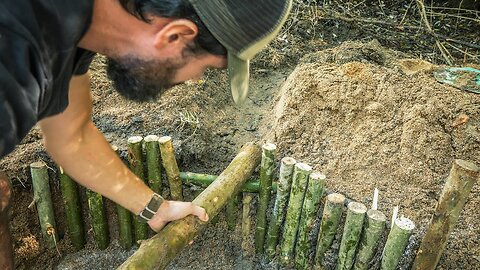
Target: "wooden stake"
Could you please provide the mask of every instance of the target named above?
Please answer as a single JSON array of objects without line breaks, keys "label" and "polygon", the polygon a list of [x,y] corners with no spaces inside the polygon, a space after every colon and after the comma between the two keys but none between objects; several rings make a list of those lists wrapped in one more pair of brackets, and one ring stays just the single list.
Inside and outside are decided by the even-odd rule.
[{"label": "wooden stake", "polygon": [[251,212],[251,202],[253,198],[252,194],[247,193],[243,193],[243,198],[242,219],[242,248],[245,254],[249,255],[248,253],[249,249],[251,225],[250,210]]},{"label": "wooden stake", "polygon": [[[119,227],[119,242],[121,246],[125,249],[130,249],[132,245],[133,241],[132,226],[132,217],[130,211],[117,204],[116,209]],[[118,155],[118,151],[119,151],[117,146],[112,146],[112,148]]]},{"label": "wooden stake", "polygon": [[388,236],[383,252],[383,256],[381,264],[381,270],[395,270],[402,255],[408,243],[409,238],[412,232],[415,227],[414,223],[410,219],[403,217],[396,219]]},{"label": "wooden stake", "polygon": [[275,255],[278,242],[279,231],[285,219],[286,210],[292,182],[294,167],[296,160],[290,157],[284,157],[281,161],[278,184],[278,189],[277,193],[274,207],[271,220],[269,226],[267,234],[267,243],[266,254],[271,261]]},{"label": "wooden stake", "polygon": [[435,269],[447,244],[449,235],[453,230],[474,184],[477,182],[480,176],[480,168],[472,162],[456,159],[453,164],[434,213],[430,221],[429,226],[420,246],[412,269],[419,270],[424,270]]},{"label": "wooden stake", "polygon": [[91,219],[91,222],[94,234],[95,241],[98,248],[102,250],[107,248],[109,244],[109,233],[107,220],[104,207],[102,195],[99,194],[87,189],[86,193],[88,200],[89,211]]},{"label": "wooden stake", "polygon": [[276,145],[269,143],[262,145],[262,156],[260,172],[260,182],[259,203],[257,209],[257,218],[255,236],[255,244],[256,252],[262,254],[264,251],[265,234],[267,223],[267,218],[266,220],[268,206],[271,198],[271,190],[273,175],[273,170],[275,166],[275,155]]},{"label": "wooden stake", "polygon": [[377,210],[371,209],[367,211],[367,218],[364,230],[359,246],[353,270],[367,270],[370,262],[372,259],[377,249],[378,241],[385,229],[386,220],[386,216],[381,212]]},{"label": "wooden stake", "polygon": [[321,222],[318,236],[316,253],[315,258],[315,264],[316,268],[321,268],[323,258],[326,251],[328,250],[332,243],[338,227],[342,214],[345,202],[345,196],[338,193],[334,193],[327,196],[324,208]]},{"label": "wooden stake", "polygon": [[47,165],[42,161],[35,162],[30,165],[30,169],[32,177],[32,181],[34,194],[34,200],[36,203],[37,210],[39,218],[42,234],[46,242],[48,248],[55,248],[58,237],[56,226],[50,189],[49,184],[49,178],[47,169]]},{"label": "wooden stake", "polygon": [[[118,269],[140,269],[144,270],[155,269],[164,269],[174,257],[178,255],[181,249],[185,247],[207,224],[201,221],[196,217],[191,215],[183,219],[172,222],[165,227],[155,236],[143,242],[139,249],[123,264]],[[226,202],[232,195],[240,191],[241,186],[251,175],[259,163],[261,158],[261,153],[259,147],[250,143],[244,146],[240,152],[218,178],[193,201],[194,204],[205,208],[210,218],[215,217]]]},{"label": "wooden stake", "polygon": [[280,260],[281,264],[286,265],[293,263],[295,243],[299,224],[305,192],[308,185],[308,179],[312,169],[310,166],[304,163],[295,163],[292,185],[287,211],[280,253]]},{"label": "wooden stake", "polygon": [[365,215],[367,208],[364,204],[357,202],[352,202],[348,204],[347,216],[346,219],[340,247],[339,251],[339,255],[337,265],[337,270],[348,270],[352,268],[355,256],[356,249],[360,240]]},{"label": "wooden stake", "polygon": [[77,185],[68,175],[64,173],[62,168],[59,166],[60,176],[60,185],[63,199],[65,207],[65,213],[67,221],[68,234],[71,241],[73,245],[77,251],[83,249],[85,244],[85,240],[83,220],[81,212],[81,206],[79,198],[78,189]]},{"label": "wooden stake", "polygon": [[162,161],[169,183],[170,189],[170,193],[173,200],[182,201],[183,199],[182,182],[181,182],[179,169],[176,160],[172,140],[172,138],[168,136],[159,137],[159,141]]},{"label": "wooden stake", "polygon": [[155,135],[149,135],[144,138],[146,154],[147,169],[148,175],[148,184],[151,189],[158,194],[161,194],[162,190],[161,165],[161,159],[159,145],[158,141],[159,137]]},{"label": "wooden stake", "polygon": [[310,262],[309,253],[310,255],[311,243],[310,238],[311,238],[316,216],[320,205],[321,199],[323,195],[326,178],[326,176],[317,172],[313,172],[310,176],[307,190],[305,196],[299,226],[296,248],[295,263],[298,269],[308,269]]},{"label": "wooden stake", "polygon": [[[130,168],[135,175],[141,180],[145,182],[144,172],[143,159],[142,147],[143,137],[139,136],[135,136],[128,138],[128,159]],[[134,232],[136,242],[143,240],[148,238],[148,225],[144,222],[141,221],[137,218],[133,218],[133,224]]]},{"label": "wooden stake", "polygon": [[232,197],[227,201],[226,210],[225,209],[226,215],[226,219],[227,225],[229,230],[234,231],[237,223],[237,221],[238,207],[239,203],[242,199],[241,198],[241,194],[237,194]]}]

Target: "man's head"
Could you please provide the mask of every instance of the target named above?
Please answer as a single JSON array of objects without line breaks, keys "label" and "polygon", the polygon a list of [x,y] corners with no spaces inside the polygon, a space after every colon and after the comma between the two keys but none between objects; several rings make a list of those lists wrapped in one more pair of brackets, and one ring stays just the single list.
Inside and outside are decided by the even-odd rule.
[{"label": "man's head", "polygon": [[249,60],[272,40],[278,33],[286,18],[291,8],[291,0],[138,0],[119,0],[123,8],[138,19],[151,26],[147,31],[151,34],[145,41],[150,53],[135,52],[118,57],[109,60],[108,72],[118,90],[128,98],[142,101],[152,99],[169,87],[187,80],[201,77],[206,68],[224,68],[228,62],[231,89],[235,103],[240,103],[245,100],[248,90],[249,68]]}]

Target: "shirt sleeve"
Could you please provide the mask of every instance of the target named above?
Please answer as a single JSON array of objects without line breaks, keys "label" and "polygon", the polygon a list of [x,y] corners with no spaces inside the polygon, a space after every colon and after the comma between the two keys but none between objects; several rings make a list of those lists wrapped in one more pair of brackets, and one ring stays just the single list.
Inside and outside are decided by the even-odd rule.
[{"label": "shirt sleeve", "polygon": [[21,37],[0,26],[0,158],[11,152],[14,148],[26,135],[35,124],[37,120],[38,105],[41,97],[41,88],[39,84],[42,73],[40,63],[33,52],[33,47]]}]

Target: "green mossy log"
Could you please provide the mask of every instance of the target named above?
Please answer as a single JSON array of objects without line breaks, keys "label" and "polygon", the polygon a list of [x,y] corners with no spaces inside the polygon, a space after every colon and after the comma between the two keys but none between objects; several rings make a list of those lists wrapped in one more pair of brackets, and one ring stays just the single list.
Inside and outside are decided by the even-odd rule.
[{"label": "green mossy log", "polygon": [[145,146],[148,177],[148,184],[151,189],[158,194],[161,194],[162,190],[161,165],[161,158],[158,140],[159,140],[159,137],[155,135],[149,135],[144,138]]},{"label": "green mossy log", "polygon": [[340,246],[338,259],[337,266],[336,270],[348,270],[352,268],[354,262],[355,254],[360,239],[365,217],[365,213],[367,212],[367,208],[364,204],[356,202],[349,202],[347,209],[347,214],[343,233]]},{"label": "green mossy log", "polygon": [[[116,207],[117,216],[119,228],[119,240],[120,246],[124,248],[125,249],[130,249],[133,243],[132,222],[132,216],[131,214],[128,210],[117,204]],[[112,149],[118,154],[119,150],[117,146],[113,145],[112,144]]]},{"label": "green mossy log", "polygon": [[159,142],[162,161],[169,183],[170,193],[172,199],[178,201],[183,201],[183,195],[182,182],[180,178],[180,172],[176,160],[172,140],[172,138],[168,136],[164,136],[159,138]]},{"label": "green mossy log", "polygon": [[433,215],[426,233],[422,241],[416,256],[412,269],[419,270],[431,270],[435,269],[445,248],[450,234],[453,230],[457,222],[468,197],[473,186],[478,180],[480,176],[480,168],[472,162],[456,159],[453,163],[452,167]]},{"label": "green mossy log", "polygon": [[35,163],[30,164],[30,169],[32,178],[32,182],[34,195],[34,201],[35,201],[40,223],[41,229],[42,234],[45,240],[46,244],[48,248],[54,248],[58,239],[57,229],[54,214],[53,206],[50,189],[49,182],[49,177],[48,173],[47,166],[43,161],[33,162]]},{"label": "green mossy log", "polygon": [[85,238],[83,220],[81,212],[81,204],[79,198],[79,194],[77,185],[68,175],[64,173],[62,168],[59,168],[60,174],[60,185],[63,199],[65,207],[65,213],[67,221],[68,234],[71,241],[73,245],[77,251],[83,249],[85,244]]},{"label": "green mossy log", "polygon": [[[218,176],[206,174],[201,174],[189,172],[180,172],[180,177],[182,181],[186,184],[191,184],[205,188],[209,186]],[[258,193],[260,189],[260,180],[248,180],[241,188],[241,192]],[[277,183],[273,181],[272,186],[272,192],[277,192]]]},{"label": "green mossy log", "polygon": [[377,249],[378,242],[385,229],[386,217],[381,211],[371,209],[367,211],[367,217],[366,222],[360,243],[355,262],[353,270],[365,270],[369,269],[369,264],[373,257]]},{"label": "green mossy log", "polygon": [[291,187],[293,175],[294,167],[296,160],[290,157],[285,157],[281,160],[278,184],[278,190],[276,196],[274,207],[268,229],[267,234],[267,241],[266,253],[269,259],[272,260],[276,253],[276,249],[278,242],[279,232],[282,225],[285,219],[287,205]]},{"label": "green mossy log", "polygon": [[383,251],[383,255],[381,263],[381,270],[395,270],[397,266],[399,261],[403,254],[413,230],[415,227],[414,223],[410,219],[403,217],[396,219],[391,230],[389,234]]},{"label": "green mossy log", "polygon": [[320,204],[323,195],[326,178],[326,176],[317,172],[315,172],[310,174],[308,185],[305,195],[298,232],[295,256],[295,264],[297,269],[308,269],[310,262],[309,256],[311,247],[311,242],[310,240],[314,226],[315,220]]},{"label": "green mossy log", "polygon": [[306,190],[308,185],[308,181],[312,168],[308,165],[304,163],[295,163],[292,184],[287,211],[280,252],[280,263],[283,265],[288,265],[293,263],[294,255],[294,251],[301,213]]},{"label": "green mossy log", "polygon": [[275,155],[276,145],[269,143],[267,143],[262,146],[262,157],[260,171],[260,182],[259,201],[257,209],[257,215],[255,235],[255,249],[258,254],[262,254],[264,251],[265,238],[265,234],[267,226],[267,211],[268,207],[271,197],[271,190],[273,175],[273,171],[275,167]]},{"label": "green mossy log", "polygon": [[233,231],[235,228],[237,223],[238,209],[239,204],[241,201],[241,193],[238,194],[233,196],[234,197],[230,199],[227,201],[226,210],[225,208],[226,215],[226,219],[227,225],[229,230]]},{"label": "green mossy log", "polygon": [[91,224],[93,229],[95,241],[98,248],[102,250],[107,248],[109,244],[109,235],[108,224],[104,207],[102,195],[99,194],[87,189],[86,193],[88,200],[89,211],[91,219]]},{"label": "green mossy log", "polygon": [[[128,160],[131,171],[140,179],[145,182],[144,171],[143,156],[142,145],[143,141],[143,137],[139,136],[128,137]],[[136,242],[147,239],[148,237],[148,225],[140,220],[139,218],[135,217],[133,220],[133,224],[135,239]]]},{"label": "green mossy log", "polygon": [[324,208],[318,236],[317,241],[317,246],[315,256],[315,264],[316,268],[321,268],[323,258],[325,253],[330,247],[335,236],[338,226],[340,222],[345,202],[345,196],[341,194],[337,193],[333,193],[326,196],[326,200]]},{"label": "green mossy log", "polygon": [[[143,242],[140,247],[119,269],[140,269],[144,270],[153,269],[164,269],[179,253],[200,231],[204,229],[207,223],[201,221],[196,217],[191,215],[183,219],[172,222],[167,225],[155,236]],[[193,202],[195,204],[205,208],[210,218],[215,217],[231,196],[238,193],[242,185],[251,175],[260,162],[261,154],[259,147],[251,143],[247,143],[229,165],[210,186],[203,191]]]}]

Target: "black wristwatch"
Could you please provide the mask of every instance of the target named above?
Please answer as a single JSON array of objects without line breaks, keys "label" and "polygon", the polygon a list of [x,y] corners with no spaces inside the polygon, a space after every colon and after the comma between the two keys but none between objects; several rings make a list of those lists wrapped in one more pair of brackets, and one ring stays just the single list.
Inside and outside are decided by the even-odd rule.
[{"label": "black wristwatch", "polygon": [[158,210],[160,206],[164,201],[164,198],[158,194],[154,192],[151,199],[144,209],[138,215],[139,219],[144,222],[147,222],[152,219],[152,218],[156,213]]}]

